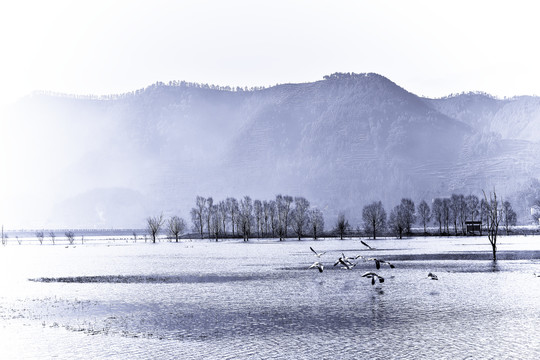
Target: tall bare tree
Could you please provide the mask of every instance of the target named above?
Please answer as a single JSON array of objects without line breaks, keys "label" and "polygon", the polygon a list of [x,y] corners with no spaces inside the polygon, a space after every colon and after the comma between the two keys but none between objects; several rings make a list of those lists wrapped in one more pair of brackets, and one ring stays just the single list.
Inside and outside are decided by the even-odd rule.
[{"label": "tall bare tree", "polygon": [[428,204],[425,200],[422,200],[418,206],[417,211],[419,217],[421,222],[422,222],[424,229],[424,234],[426,234],[426,226],[429,222],[431,219],[431,212],[430,208]]},{"label": "tall bare tree", "polygon": [[465,197],[465,201],[467,206],[468,213],[468,217],[471,221],[475,221],[475,217],[478,216],[479,211],[478,206],[479,208],[479,200],[477,196],[472,194]]},{"label": "tall bare tree", "polygon": [[227,226],[226,226],[229,216],[229,210],[227,204],[227,202],[222,200],[218,204],[218,212],[219,210],[220,217],[222,224],[221,229],[224,237],[226,236],[227,232]]},{"label": "tall bare tree", "polygon": [[294,197],[294,208],[291,213],[292,230],[296,233],[299,241],[305,231],[306,231],[309,219],[309,210],[310,204],[308,200],[303,197]]},{"label": "tall bare tree", "polygon": [[201,239],[204,237],[204,226],[205,220],[204,218],[206,206],[206,198],[201,196],[197,196],[196,199],[195,207],[191,209],[191,216],[193,227],[195,231],[199,232]]},{"label": "tall bare tree", "polygon": [[255,222],[257,230],[257,235],[259,239],[261,236],[263,225],[263,206],[261,201],[259,200],[254,200],[253,204],[254,210],[254,214]]},{"label": "tall bare tree", "polygon": [[288,215],[288,211],[285,202],[284,197],[280,194],[278,194],[275,201],[276,205],[276,209],[278,218],[277,225],[277,229],[276,229],[280,239],[281,242],[286,235],[286,221],[285,219]]},{"label": "tall bare tree", "polygon": [[154,243],[156,242],[156,238],[157,236],[160,232],[164,222],[164,218],[162,214],[156,216],[147,218],[147,230],[148,234],[152,237],[153,244]]},{"label": "tall bare tree", "polygon": [[230,214],[229,219],[231,223],[232,236],[235,237],[235,226],[238,222],[239,209],[239,205],[237,199],[230,197],[226,199],[227,207],[228,209]]},{"label": "tall bare tree", "polygon": [[50,236],[53,245],[55,245],[55,240],[56,236],[54,232],[55,231],[50,231],[49,234],[49,238]]},{"label": "tall bare tree", "polygon": [[386,225],[387,216],[381,201],[377,201],[379,202],[374,202],[368,205],[364,206],[362,213],[362,217],[366,233],[370,233],[373,234],[373,239],[376,239],[377,234],[383,231]]},{"label": "tall bare tree", "polygon": [[73,244],[75,235],[73,231],[66,231],[64,234],[66,237],[69,243],[69,244]]},{"label": "tall bare tree", "polygon": [[211,234],[212,235],[214,236],[216,242],[218,241],[220,233],[221,233],[221,226],[222,222],[221,215],[218,205],[211,205],[213,206],[209,209],[210,215],[210,229],[209,238]]},{"label": "tall bare tree", "polygon": [[388,225],[389,229],[393,232],[402,240],[402,233],[406,230],[405,211],[405,207],[401,204],[394,207],[390,212],[388,219]]},{"label": "tall bare tree", "polygon": [[446,234],[449,234],[449,225],[451,217],[451,207],[450,209],[451,200],[448,198],[444,198],[442,201],[442,207],[443,219],[445,226],[446,230]]},{"label": "tall bare tree", "polygon": [[449,211],[451,223],[454,225],[454,230],[456,236],[457,234],[457,224],[458,226],[460,203],[459,205],[460,200],[459,195],[455,194],[452,194],[450,200],[450,213]]},{"label": "tall bare tree", "polygon": [[[407,198],[403,198],[399,206],[401,207],[401,213],[402,221],[404,226],[404,230],[409,234],[411,234],[411,229],[412,225],[416,222],[415,205],[412,200]],[[400,237],[401,239],[401,234]]]},{"label": "tall bare tree", "polygon": [[248,241],[251,234],[251,231],[254,220],[253,219],[253,202],[249,196],[244,196],[244,198],[240,201],[239,224],[240,225],[239,229],[242,233],[244,241]]},{"label": "tall bare tree", "polygon": [[284,230],[284,234],[285,238],[287,238],[289,225],[290,220],[289,219],[291,211],[291,205],[293,201],[293,197],[288,195],[284,195],[286,196],[283,196],[283,200],[284,204],[283,211],[284,227],[283,225]]},{"label": "tall bare tree", "polygon": [[497,239],[499,227],[499,224],[502,218],[502,208],[500,203],[497,197],[495,190],[489,194],[489,200],[484,190],[483,192],[486,205],[487,215],[489,220],[488,223],[489,224],[487,230],[488,235],[488,239],[492,247],[493,262],[497,260],[496,254],[497,250]]},{"label": "tall bare tree", "polygon": [[517,222],[517,215],[513,209],[510,202],[508,201],[504,201],[502,205],[502,219],[506,234],[507,236],[509,233],[509,227],[511,226],[515,226]]},{"label": "tall bare tree", "polygon": [[264,231],[263,229],[264,236],[268,236],[269,231],[270,211],[270,205],[268,201],[264,200],[263,203],[263,215]]},{"label": "tall bare tree", "polygon": [[170,236],[175,238],[175,241],[178,242],[179,240],[179,236],[182,235],[185,230],[186,226],[185,220],[177,216],[173,216],[168,220],[167,225],[167,229]]},{"label": "tall bare tree", "polygon": [[480,231],[480,235],[482,235],[482,228],[489,228],[490,226],[489,221],[490,223],[489,209],[489,205],[485,199],[486,198],[482,199],[481,199],[479,208],[480,210],[480,220],[482,221],[482,225]]},{"label": "tall bare tree", "polygon": [[309,211],[309,222],[311,230],[313,237],[313,239],[317,239],[318,235],[324,231],[324,218],[323,214],[321,210],[317,208],[315,208]]},{"label": "tall bare tree", "polygon": [[37,231],[36,233],[36,237],[41,245],[42,243],[43,245],[44,236],[44,232],[42,231]]},{"label": "tall bare tree", "polygon": [[276,235],[279,224],[279,219],[276,202],[275,200],[272,200],[268,202],[268,207],[270,226],[271,227],[272,237],[275,237]]},{"label": "tall bare tree", "polygon": [[341,240],[343,240],[343,237],[350,228],[350,225],[343,212],[339,212],[335,225],[335,227],[334,231],[339,235]]},{"label": "tall bare tree", "polygon": [[213,215],[214,208],[213,205],[213,198],[209,196],[206,200],[206,206],[203,213],[204,213],[205,221],[206,227],[207,225],[208,237],[210,238],[212,233],[211,228],[210,222]]},{"label": "tall bare tree", "polygon": [[439,235],[443,234],[442,233],[444,221],[443,218],[443,200],[440,198],[435,198],[433,201],[432,209],[433,215],[434,220],[439,224]]}]

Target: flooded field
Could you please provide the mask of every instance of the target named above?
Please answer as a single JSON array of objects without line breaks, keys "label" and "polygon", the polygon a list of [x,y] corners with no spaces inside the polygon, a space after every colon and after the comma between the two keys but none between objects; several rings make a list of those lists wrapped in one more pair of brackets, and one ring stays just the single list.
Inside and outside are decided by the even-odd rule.
[{"label": "flooded field", "polygon": [[[89,238],[84,245],[10,245],[0,248],[0,358],[59,359],[87,358],[150,359],[156,358],[275,359],[347,358],[536,359],[540,358],[540,276],[540,237],[532,236],[501,237],[497,265],[490,261],[491,249],[486,237],[364,240],[376,249],[368,249],[357,240],[288,241],[264,240],[214,242],[203,240],[175,243],[92,242]],[[347,256],[377,257],[396,265],[393,269],[384,265],[376,271],[374,261],[354,260],[358,264],[349,271],[333,264],[343,253]],[[327,252],[319,259],[325,266],[323,272],[308,268],[317,258],[309,249]],[[371,284],[371,280],[361,276],[367,271],[374,271],[385,278],[384,283]],[[436,281],[426,277],[430,271],[439,277]]]}]

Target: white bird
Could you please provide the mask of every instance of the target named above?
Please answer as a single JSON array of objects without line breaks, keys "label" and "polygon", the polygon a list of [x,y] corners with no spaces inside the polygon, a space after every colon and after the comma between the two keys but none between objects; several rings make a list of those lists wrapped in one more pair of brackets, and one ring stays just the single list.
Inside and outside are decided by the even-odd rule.
[{"label": "white bird", "polygon": [[372,285],[375,285],[375,279],[378,278],[379,282],[382,283],[384,282],[384,278],[373,272],[367,272],[362,275],[362,277],[372,278]]},{"label": "white bird", "polygon": [[533,273],[534,276],[539,277],[540,277],[540,273],[535,273],[537,272]]},{"label": "white bird", "polygon": [[432,280],[438,280],[438,279],[437,275],[434,274],[430,272],[428,275],[428,279],[429,278]]},{"label": "white bird", "polygon": [[348,257],[346,257],[343,252],[342,255],[335,263],[334,266],[341,264],[345,266],[348,270],[353,268],[356,264],[351,261],[353,259]]},{"label": "white bird", "polygon": [[315,251],[311,246],[310,249],[315,255],[316,256],[320,258],[320,257],[326,253],[327,252],[323,252],[317,253],[319,252]]},{"label": "white bird", "polygon": [[370,249],[374,249],[372,247],[365,242],[361,240],[361,243],[365,246]]},{"label": "white bird", "polygon": [[323,264],[320,263],[320,262],[316,262],[312,264],[308,269],[314,268],[316,267],[319,271],[320,272],[322,273],[324,268]]}]

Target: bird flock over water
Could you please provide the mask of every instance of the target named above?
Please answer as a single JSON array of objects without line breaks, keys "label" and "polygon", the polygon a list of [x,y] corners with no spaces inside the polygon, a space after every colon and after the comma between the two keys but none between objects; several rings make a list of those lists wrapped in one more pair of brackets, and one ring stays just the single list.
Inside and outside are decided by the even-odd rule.
[{"label": "bird flock over water", "polygon": [[[351,270],[358,264],[358,260],[362,260],[366,262],[373,261],[377,270],[381,269],[382,264],[392,269],[396,266],[388,261],[379,258],[367,257],[360,255],[349,257],[342,252],[340,257],[335,261],[333,266],[335,267],[339,265],[343,270]],[[312,265],[307,268],[309,269],[316,268],[321,274],[324,270],[324,266],[320,259],[327,252],[318,252],[310,246],[310,249],[318,259]],[[381,283],[383,283],[385,279],[380,275],[372,271],[368,271],[361,276],[372,280],[371,281],[372,285],[375,285],[377,280]],[[430,272],[426,278],[433,280],[438,280],[438,276]],[[361,241],[362,244],[370,250],[374,250],[375,249],[365,242]]]}]

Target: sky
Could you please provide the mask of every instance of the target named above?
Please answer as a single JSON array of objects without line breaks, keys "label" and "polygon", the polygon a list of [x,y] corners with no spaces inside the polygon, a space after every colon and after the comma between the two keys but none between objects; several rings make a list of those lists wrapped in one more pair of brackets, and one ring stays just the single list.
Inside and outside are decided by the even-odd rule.
[{"label": "sky", "polygon": [[384,75],[406,89],[419,95],[438,97],[465,91],[484,91],[500,97],[540,93],[539,5],[532,1],[405,1],[399,0],[307,1],[201,0],[194,1],[138,0],[46,1],[19,0],[0,2],[0,105],[4,105],[36,90],[66,93],[103,95],[132,91],[159,81],[181,80],[229,86],[268,86],[280,83],[312,82],[334,72],[374,72]]}]

